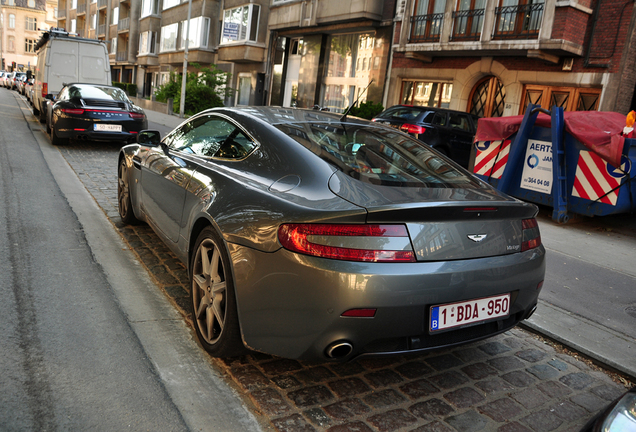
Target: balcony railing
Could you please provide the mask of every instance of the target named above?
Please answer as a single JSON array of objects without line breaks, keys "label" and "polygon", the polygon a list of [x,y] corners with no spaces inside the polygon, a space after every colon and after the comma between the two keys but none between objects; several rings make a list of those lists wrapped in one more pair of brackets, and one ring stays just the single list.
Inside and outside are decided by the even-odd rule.
[{"label": "balcony railing", "polygon": [[87,5],[84,3],[82,3],[77,5],[77,15],[84,14],[86,13]]},{"label": "balcony railing", "polygon": [[504,39],[537,38],[543,17],[544,3],[501,7],[495,8],[495,27],[493,35],[493,39]]},{"label": "balcony railing", "polygon": [[98,35],[100,35],[101,36],[106,34],[107,25],[105,24],[100,24],[98,27]]},{"label": "balcony railing", "polygon": [[426,42],[438,42],[440,38],[442,24],[444,17],[444,13],[433,14],[414,16],[411,19],[411,32],[409,42],[413,43]]},{"label": "balcony railing", "polygon": [[77,30],[77,33],[79,37],[86,37],[86,31],[84,30]]},{"label": "balcony railing", "polygon": [[128,16],[127,18],[123,18],[119,20],[118,25],[118,32],[122,31],[126,31],[130,29],[130,19]]},{"label": "balcony railing", "polygon": [[475,9],[473,10],[464,10],[453,12],[453,27],[452,40],[479,40],[482,30],[484,14],[484,9]]},{"label": "balcony railing", "polygon": [[59,9],[57,12],[57,18],[65,18],[67,14],[66,11],[66,9]]},{"label": "balcony railing", "polygon": [[98,9],[100,9],[104,8],[108,6],[108,1],[110,0],[98,0]]},{"label": "balcony railing", "polygon": [[118,51],[116,54],[116,61],[127,61],[128,59],[128,51]]}]

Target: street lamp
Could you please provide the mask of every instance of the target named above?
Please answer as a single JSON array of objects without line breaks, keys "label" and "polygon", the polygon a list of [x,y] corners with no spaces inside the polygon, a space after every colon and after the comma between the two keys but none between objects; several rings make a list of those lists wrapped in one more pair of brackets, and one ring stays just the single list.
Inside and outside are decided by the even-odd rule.
[{"label": "street lamp", "polygon": [[184,56],[183,69],[181,90],[180,107],[180,118],[184,118],[185,104],[186,81],[187,77],[188,53],[189,35],[191,14],[191,6],[192,0],[188,0],[188,10],[186,30],[186,34],[184,52]]}]

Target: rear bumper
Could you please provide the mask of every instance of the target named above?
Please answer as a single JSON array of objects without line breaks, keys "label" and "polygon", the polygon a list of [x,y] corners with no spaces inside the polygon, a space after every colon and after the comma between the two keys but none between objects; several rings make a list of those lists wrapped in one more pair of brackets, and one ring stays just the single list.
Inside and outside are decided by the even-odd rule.
[{"label": "rear bumper", "polygon": [[[245,344],[252,349],[284,357],[329,361],[325,353],[335,342],[344,341],[354,346],[351,352],[340,360],[348,360],[357,356],[416,352],[476,341],[505,331],[527,317],[536,304],[545,272],[545,250],[541,247],[531,251],[498,257],[444,262],[388,264],[384,263],[360,263],[323,259],[299,255],[283,250],[272,253],[262,253],[239,245],[230,245],[241,330]],[[511,293],[510,315],[505,318],[433,334],[429,332],[430,306],[496,295]],[[356,308],[377,308],[374,318],[341,318],[342,312]]]}]

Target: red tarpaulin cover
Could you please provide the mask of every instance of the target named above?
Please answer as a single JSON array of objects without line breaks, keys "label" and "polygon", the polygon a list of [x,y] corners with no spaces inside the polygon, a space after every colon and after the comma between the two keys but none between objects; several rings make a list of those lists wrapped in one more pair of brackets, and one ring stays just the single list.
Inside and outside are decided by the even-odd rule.
[{"label": "red tarpaulin cover", "polygon": [[[626,119],[625,115],[613,112],[584,111],[564,112],[564,119],[566,131],[588,148],[614,167],[620,167],[622,150],[624,145],[624,138],[622,134]],[[479,119],[477,131],[475,137],[475,142],[484,141],[493,141],[506,139],[518,131],[524,116],[510,116],[508,117],[486,118]],[[540,112],[534,125],[550,128],[551,124],[551,117]]]}]

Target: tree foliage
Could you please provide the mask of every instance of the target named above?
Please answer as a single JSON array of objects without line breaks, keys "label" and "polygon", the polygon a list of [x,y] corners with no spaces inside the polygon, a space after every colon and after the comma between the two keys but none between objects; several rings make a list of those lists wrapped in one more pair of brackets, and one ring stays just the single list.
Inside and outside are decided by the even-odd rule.
[{"label": "tree foliage", "polygon": [[374,104],[374,101],[368,101],[359,104],[359,106],[355,106],[351,109],[350,114],[354,116],[366,119],[371,119],[384,110],[384,108],[381,103]]},{"label": "tree foliage", "polygon": [[[226,96],[231,96],[234,90],[226,86],[230,78],[230,74],[222,71],[214,65],[202,68],[196,62],[190,65],[199,70],[196,72],[188,72],[186,81],[185,112],[189,116],[209,108],[224,106],[223,101]],[[169,98],[173,98],[176,108],[181,101],[181,76],[173,71],[170,75],[168,82],[158,88],[155,94],[157,100],[161,102],[166,102]]]}]

